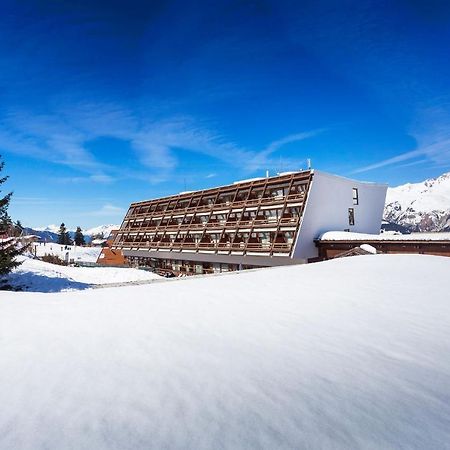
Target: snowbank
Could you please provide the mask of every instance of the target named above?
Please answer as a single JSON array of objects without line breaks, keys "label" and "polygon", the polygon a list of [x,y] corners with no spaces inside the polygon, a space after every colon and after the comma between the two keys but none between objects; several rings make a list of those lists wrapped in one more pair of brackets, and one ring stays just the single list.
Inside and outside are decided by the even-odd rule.
[{"label": "snowbank", "polygon": [[320,240],[325,241],[334,241],[341,240],[370,241],[387,240],[391,241],[400,240],[402,241],[407,240],[421,240],[425,241],[442,240],[450,240],[450,233],[443,232],[429,233],[394,234],[389,232],[378,234],[367,234],[351,232],[337,231],[330,231],[320,235]]},{"label": "snowbank", "polygon": [[78,267],[62,266],[46,263],[42,261],[28,258],[22,258],[24,262],[8,276],[8,283],[14,287],[29,291],[40,292],[58,292],[67,290],[86,289],[93,285],[99,285],[147,280],[162,279],[159,275],[142,270],[125,268],[97,267],[88,268],[86,267]]},{"label": "snowbank", "polygon": [[375,255],[329,261],[317,264],[267,269],[253,272],[132,287],[45,294],[0,292],[0,450],[48,449],[250,449],[449,449],[450,435],[450,280],[450,258],[416,255]]}]

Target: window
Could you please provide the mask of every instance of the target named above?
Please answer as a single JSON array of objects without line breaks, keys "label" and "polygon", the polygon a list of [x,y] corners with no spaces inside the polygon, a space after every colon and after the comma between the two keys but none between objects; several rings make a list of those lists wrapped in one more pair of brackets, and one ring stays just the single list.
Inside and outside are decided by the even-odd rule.
[{"label": "window", "polygon": [[349,225],[351,226],[355,225],[355,221],[354,208],[349,208],[348,211],[348,215]]},{"label": "window", "polygon": [[358,205],[359,203],[358,190],[357,188],[353,188],[353,205]]}]

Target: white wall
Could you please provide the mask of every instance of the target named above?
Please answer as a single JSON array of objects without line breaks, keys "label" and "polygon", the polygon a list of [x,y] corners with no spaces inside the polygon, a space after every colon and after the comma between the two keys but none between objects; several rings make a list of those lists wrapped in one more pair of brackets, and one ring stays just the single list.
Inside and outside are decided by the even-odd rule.
[{"label": "white wall", "polygon": [[[380,232],[381,223],[387,188],[387,185],[376,184],[356,181],[314,170],[313,177],[294,251],[293,258],[311,258],[319,255],[313,240],[326,231],[342,231],[348,229],[353,232],[376,234]],[[355,226],[349,226],[348,213],[348,208],[354,208],[355,216]],[[352,188],[358,188],[359,204],[354,206]]]}]

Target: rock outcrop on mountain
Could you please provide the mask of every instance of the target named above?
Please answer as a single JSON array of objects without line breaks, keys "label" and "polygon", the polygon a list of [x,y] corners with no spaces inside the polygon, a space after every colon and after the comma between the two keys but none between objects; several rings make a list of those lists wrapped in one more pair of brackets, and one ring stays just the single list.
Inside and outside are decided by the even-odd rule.
[{"label": "rock outcrop on mountain", "polygon": [[450,171],[436,178],[427,180],[419,183],[410,183],[393,188],[388,189],[384,214],[384,221],[404,227],[412,232],[431,232],[450,231]]}]

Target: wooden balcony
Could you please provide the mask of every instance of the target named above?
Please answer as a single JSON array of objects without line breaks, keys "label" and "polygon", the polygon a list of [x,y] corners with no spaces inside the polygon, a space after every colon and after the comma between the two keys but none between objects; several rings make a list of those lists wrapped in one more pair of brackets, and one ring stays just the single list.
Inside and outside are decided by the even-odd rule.
[{"label": "wooden balcony", "polygon": [[234,228],[232,229],[247,228],[268,228],[282,226],[297,226],[299,222],[299,217],[291,217],[293,218],[269,219],[264,219],[242,220],[230,222],[220,221],[222,222],[210,222],[190,224],[185,224],[161,226],[141,227],[126,227],[118,231],[117,234],[123,234],[131,232],[143,233],[144,232],[153,232],[176,231],[186,232],[206,229],[207,230],[211,230],[215,229],[220,230]]},{"label": "wooden balcony", "polygon": [[201,242],[197,243],[189,242],[164,242],[163,241],[150,243],[146,242],[127,242],[126,245],[132,247],[148,250],[152,249],[156,250],[161,249],[178,250],[215,251],[240,251],[244,252],[279,253],[290,253],[293,244],[287,243],[247,243],[243,242],[239,243],[225,243],[221,242],[217,243],[211,242],[212,243]]},{"label": "wooden balcony", "polygon": [[148,218],[152,216],[169,216],[189,213],[219,210],[223,210],[238,209],[246,207],[251,207],[275,205],[303,201],[305,193],[296,193],[285,196],[266,197],[223,203],[219,203],[195,206],[169,210],[165,209],[149,212],[137,214],[130,214],[126,216],[127,219],[138,218]]}]

